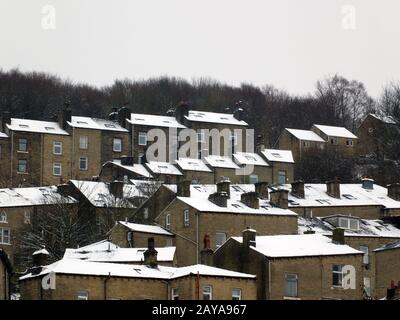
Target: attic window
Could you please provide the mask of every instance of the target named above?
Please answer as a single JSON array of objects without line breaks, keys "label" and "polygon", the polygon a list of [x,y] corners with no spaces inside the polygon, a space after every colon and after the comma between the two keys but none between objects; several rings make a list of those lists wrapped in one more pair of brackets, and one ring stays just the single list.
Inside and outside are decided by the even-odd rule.
[{"label": "attic window", "polygon": [[144,121],[144,119],[142,118],[134,118],[135,120]]},{"label": "attic window", "polygon": [[235,208],[240,208],[242,207],[238,204],[233,204],[231,205]]},{"label": "attic window", "polygon": [[208,191],[200,186],[194,186],[194,188],[200,192],[206,192]]},{"label": "attic window", "polygon": [[19,127],[22,128],[29,128],[29,126],[24,124],[19,124]]},{"label": "attic window", "polygon": [[317,199],[316,201],[320,203],[321,204],[326,204],[330,205],[332,203],[328,200],[324,199]]},{"label": "attic window", "polygon": [[117,127],[113,124],[106,123],[105,126],[105,127],[110,128],[115,128]]},{"label": "attic window", "polygon": [[342,194],[342,196],[350,200],[356,200],[357,198],[350,194]]},{"label": "attic window", "polygon": [[277,158],[282,158],[281,154],[277,153],[271,153],[271,155]]},{"label": "attic window", "polygon": [[237,186],[235,186],[235,185],[231,187],[237,192],[243,192],[241,193],[245,192],[241,187]]},{"label": "attic window", "polygon": [[53,127],[45,127],[46,130],[49,131],[55,130],[55,128]]},{"label": "attic window", "polygon": [[247,155],[244,157],[248,160],[257,161],[257,159],[253,156]]},{"label": "attic window", "polygon": [[224,117],[219,118],[222,120],[228,120],[228,118]]},{"label": "attic window", "polygon": [[142,249],[137,250],[137,254],[136,252],[137,255],[141,255],[147,250]]},{"label": "attic window", "polygon": [[290,202],[288,203],[294,206],[296,206],[301,205],[299,203],[293,200],[287,200]]},{"label": "attic window", "polygon": [[167,120],[164,120],[161,122],[166,123],[171,123],[171,122]]},{"label": "attic window", "polygon": [[348,218],[340,217],[339,220],[339,227],[356,231],[360,230],[359,229],[359,220],[357,219]]},{"label": "attic window", "polygon": [[84,121],[77,121],[77,124],[83,124],[87,125],[88,123]]}]

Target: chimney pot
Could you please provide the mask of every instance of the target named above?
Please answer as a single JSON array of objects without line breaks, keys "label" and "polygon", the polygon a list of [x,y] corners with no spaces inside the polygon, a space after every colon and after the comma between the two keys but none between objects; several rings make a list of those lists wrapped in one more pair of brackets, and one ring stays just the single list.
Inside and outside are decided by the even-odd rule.
[{"label": "chimney pot", "polygon": [[213,266],[213,255],[214,251],[211,248],[210,234],[205,234],[204,239],[204,247],[201,251],[200,254],[201,260],[201,264],[207,265],[209,266]]},{"label": "chimney pot", "polygon": [[251,246],[256,246],[256,230],[252,229],[249,227],[246,228],[246,229],[242,231],[243,245],[245,249],[247,249]]},{"label": "chimney pot", "polygon": [[362,188],[369,190],[373,190],[374,186],[374,180],[369,178],[363,178],[362,181]]},{"label": "chimney pot", "polygon": [[258,196],[262,199],[268,199],[269,195],[269,188],[268,190],[269,183],[267,182],[259,182],[255,183],[255,190],[258,194]]},{"label": "chimney pot", "polygon": [[190,107],[188,103],[183,101],[182,101],[176,106],[175,113],[175,117],[178,122],[182,124],[183,123],[185,122],[185,116],[188,116]]},{"label": "chimney pot", "polygon": [[270,204],[283,209],[288,209],[288,190],[282,189],[276,189],[278,190],[271,191],[270,194]]},{"label": "chimney pot", "polygon": [[217,192],[225,192],[230,198],[230,185],[231,183],[229,179],[221,177],[221,179],[217,184]]},{"label": "chimney pot", "polygon": [[227,192],[216,192],[214,193],[209,195],[208,200],[217,205],[221,207],[227,207],[227,201],[229,198],[229,196],[225,193]]},{"label": "chimney pot", "polygon": [[291,194],[296,197],[299,198],[303,199],[305,198],[304,183],[303,181],[299,180],[298,181],[292,182],[291,186],[292,186]]},{"label": "chimney pot", "polygon": [[151,238],[148,238],[148,248],[144,253],[144,261],[145,265],[150,266],[148,267],[156,268],[158,264],[157,257],[158,252],[155,249],[155,242],[153,237],[149,237]]},{"label": "chimney pot", "polygon": [[340,185],[340,181],[336,176],[334,179],[326,182],[327,190],[327,194],[332,197],[340,199],[341,198]]},{"label": "chimney pot", "polygon": [[241,196],[241,202],[245,204],[247,206],[254,209],[259,209],[259,200],[257,192],[249,192],[245,193],[242,193]]}]

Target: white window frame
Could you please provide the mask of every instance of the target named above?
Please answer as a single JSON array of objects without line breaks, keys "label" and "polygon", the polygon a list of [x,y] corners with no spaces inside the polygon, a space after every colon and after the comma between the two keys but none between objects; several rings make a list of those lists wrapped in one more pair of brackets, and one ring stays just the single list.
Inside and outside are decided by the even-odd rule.
[{"label": "white window frame", "polygon": [[354,141],[350,139],[347,139],[346,142],[346,146],[351,147],[355,146],[354,145]]},{"label": "white window frame", "polygon": [[368,265],[369,263],[369,247],[365,245],[360,245],[359,249],[364,253],[363,256],[363,263],[364,265]]},{"label": "white window frame", "polygon": [[86,136],[79,136],[79,149],[86,150],[88,149],[88,137]]},{"label": "white window frame", "polygon": [[[339,217],[339,219],[338,223],[339,227],[344,228],[350,230],[358,231],[359,229],[359,221],[356,219],[344,217]],[[351,225],[352,222],[356,222],[357,226],[357,228],[352,228]]]},{"label": "white window frame", "polygon": [[[19,138],[18,141],[18,150],[16,151],[21,152],[27,152],[28,150],[28,139],[24,138]],[[24,150],[20,148],[21,146],[21,141],[24,140],[25,142],[25,148]]]},{"label": "white window frame", "polygon": [[170,214],[166,214],[165,219],[165,224],[167,229],[169,229],[171,224],[171,218]]},{"label": "white window frame", "polygon": [[[62,155],[62,151],[63,147],[62,146],[62,142],[56,141],[54,141],[53,144],[53,154],[56,155]],[[58,152],[56,152],[56,148],[59,148],[60,151]]]},{"label": "white window frame", "polygon": [[[27,170],[28,168],[28,160],[26,159],[19,159],[17,165],[18,163],[17,172],[21,174],[25,174],[29,171]],[[23,171],[20,170],[20,161],[25,161],[25,170]]]},{"label": "white window frame", "polygon": [[[203,300],[212,300],[213,292],[212,286],[210,285],[206,285],[204,286],[203,287],[202,293],[203,295]],[[210,297],[208,298],[210,299],[205,299],[206,296]]]},{"label": "white window frame", "polygon": [[[11,244],[11,232],[9,228],[6,228],[0,227],[0,244],[4,244],[9,245]],[[8,235],[7,236],[7,240],[9,241],[5,241],[5,236],[4,234],[7,230]]]},{"label": "white window frame", "polygon": [[[79,156],[79,170],[82,171],[87,171],[88,169],[88,157],[81,156],[80,158]],[[86,165],[85,168],[82,168],[81,165],[81,161],[82,159],[86,159],[85,160]]]},{"label": "white window frame", "polygon": [[190,225],[190,214],[189,209],[185,209],[183,210],[184,226],[187,227]]},{"label": "white window frame", "polygon": [[280,177],[282,177],[281,173],[284,173],[284,180],[285,180],[283,184],[286,184],[287,174],[285,170],[278,170],[278,184],[282,184],[280,182]]},{"label": "white window frame", "polygon": [[333,137],[331,137],[330,140],[329,139],[331,145],[338,145],[338,139]]},{"label": "white window frame", "polygon": [[[145,146],[147,145],[147,132],[143,132],[143,131],[138,133],[138,145]],[[141,139],[144,139],[144,143],[143,140],[141,143]]]},{"label": "white window frame", "polygon": [[[232,290],[232,300],[241,300],[242,292],[243,291],[239,288],[235,288],[233,289]],[[235,290],[239,292],[237,293],[235,293]]]},{"label": "white window frame", "polygon": [[[286,274],[285,272],[285,297],[289,297],[293,298],[298,297],[298,274],[294,273],[287,272]],[[294,295],[289,292],[288,287],[289,282],[294,283],[295,283],[295,291],[296,291]],[[295,279],[290,279],[288,278],[292,277]]]},{"label": "white window frame", "polygon": [[[223,232],[216,232],[215,237],[215,245],[216,249],[223,245],[226,242],[227,238],[227,234]],[[225,240],[220,244],[218,244],[217,239],[218,239],[218,235],[224,235]]]},{"label": "white window frame", "polygon": [[3,212],[0,212],[0,223],[8,223],[7,218],[7,213],[5,211],[1,211]]},{"label": "white window frame", "polygon": [[172,288],[171,291],[171,300],[179,300],[179,289],[177,288]]},{"label": "white window frame", "polygon": [[[62,174],[62,164],[59,162],[54,162],[53,165],[53,175],[56,176],[61,176]],[[59,173],[56,173],[56,169],[59,169]]]},{"label": "white window frame", "polygon": [[78,291],[77,294],[77,300],[89,300],[89,293],[86,291]]},{"label": "white window frame", "polygon": [[[340,289],[343,285],[343,265],[335,264],[333,264],[332,267],[332,286],[335,287],[340,287]],[[338,274],[339,280],[339,284],[334,284],[333,280],[333,274]],[[334,270],[334,268],[335,266],[340,267],[339,270]]]},{"label": "white window frame", "polygon": [[[113,152],[122,152],[122,138],[113,138]],[[119,141],[119,144],[115,142]],[[117,147],[119,148],[116,148]]]}]

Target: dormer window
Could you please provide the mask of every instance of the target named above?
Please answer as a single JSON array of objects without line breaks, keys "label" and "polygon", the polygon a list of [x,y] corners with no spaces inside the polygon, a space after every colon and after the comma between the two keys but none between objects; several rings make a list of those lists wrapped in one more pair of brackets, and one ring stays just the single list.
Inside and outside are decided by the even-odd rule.
[{"label": "dormer window", "polygon": [[339,220],[339,227],[351,230],[358,231],[359,229],[359,220],[357,219],[352,218],[340,217]]}]

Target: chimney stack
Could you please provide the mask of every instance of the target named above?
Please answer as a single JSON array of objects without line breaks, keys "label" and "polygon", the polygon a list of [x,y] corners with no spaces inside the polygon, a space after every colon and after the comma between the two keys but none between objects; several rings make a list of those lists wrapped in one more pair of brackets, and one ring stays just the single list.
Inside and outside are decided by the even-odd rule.
[{"label": "chimney stack", "polygon": [[255,192],[257,192],[259,197],[260,198],[265,200],[268,199],[269,195],[269,191],[268,187],[269,183],[267,182],[258,182],[256,183],[255,184]]},{"label": "chimney stack", "polygon": [[216,184],[217,186],[217,192],[225,192],[230,198],[230,186],[231,182],[230,182],[229,178],[225,178],[221,177],[221,180]]},{"label": "chimney stack", "polygon": [[127,119],[130,119],[131,117],[131,112],[129,108],[125,106],[122,106],[118,111],[118,116],[117,114],[118,120],[118,122],[121,127],[126,128],[127,126]]},{"label": "chimney stack", "polygon": [[213,266],[213,255],[214,251],[211,248],[210,234],[206,234],[204,237],[204,247],[201,251],[200,254],[201,260],[201,264],[207,265],[209,266]]},{"label": "chimney stack", "polygon": [[305,199],[304,182],[300,180],[296,181],[291,183],[292,188],[291,193],[292,195],[298,198]]},{"label": "chimney stack", "polygon": [[68,126],[67,122],[71,122],[72,116],[72,112],[70,106],[68,102],[66,102],[63,107],[59,114],[59,118],[58,119],[59,125],[62,129],[66,130]]},{"label": "chimney stack", "polygon": [[155,249],[155,242],[153,237],[149,237],[151,238],[148,238],[148,248],[144,253],[144,264],[152,268],[156,268],[158,266],[157,255],[158,252]]},{"label": "chimney stack", "polygon": [[185,122],[185,116],[188,116],[189,114],[189,108],[190,110],[189,104],[183,101],[182,101],[176,106],[175,113],[175,117],[178,122],[182,124]]},{"label": "chimney stack", "polygon": [[332,232],[332,242],[338,244],[344,245],[345,244],[344,229],[342,228],[335,228]]},{"label": "chimney stack", "polygon": [[259,200],[257,192],[249,192],[245,193],[242,193],[241,196],[241,202],[245,204],[247,206],[254,209],[259,209]]},{"label": "chimney stack", "polygon": [[1,132],[5,133],[7,128],[7,126],[6,125],[11,123],[11,117],[9,112],[7,111],[3,111],[1,115],[1,129],[0,127]]},{"label": "chimney stack", "polygon": [[326,182],[327,190],[327,194],[332,197],[340,199],[341,198],[340,187],[340,181],[336,176],[334,179]]},{"label": "chimney stack", "polygon": [[249,227],[246,228],[246,229],[242,231],[242,236],[243,242],[242,242],[245,249],[247,249],[251,246],[256,247],[256,230],[252,229]]},{"label": "chimney stack", "polygon": [[397,201],[400,201],[400,183],[395,183],[387,185],[388,195],[391,198]]},{"label": "chimney stack", "polygon": [[215,204],[216,205],[222,207],[227,207],[227,201],[229,198],[229,196],[225,193],[227,192],[216,192],[214,193],[209,195],[208,200]]},{"label": "chimney stack", "polygon": [[110,120],[114,122],[118,122],[118,108],[116,107],[112,107],[112,110],[108,117],[109,119]]},{"label": "chimney stack", "polygon": [[123,197],[123,192],[124,184],[122,181],[118,181],[116,180],[109,183],[109,190],[112,195],[116,198],[122,199]]},{"label": "chimney stack", "polygon": [[283,209],[288,209],[288,190],[282,189],[276,189],[278,190],[271,191],[270,194],[270,204]]},{"label": "chimney stack", "polygon": [[178,181],[177,186],[177,196],[184,197],[190,197],[190,191],[191,181],[189,180],[181,180],[183,181]]},{"label": "chimney stack", "polygon": [[369,178],[363,178],[362,181],[362,187],[363,189],[372,190],[374,189],[374,180]]}]

